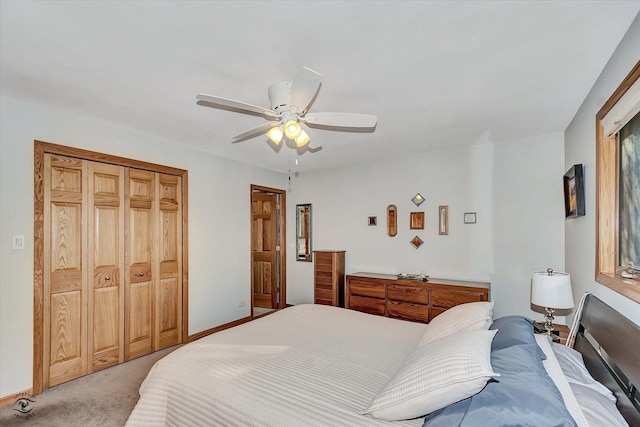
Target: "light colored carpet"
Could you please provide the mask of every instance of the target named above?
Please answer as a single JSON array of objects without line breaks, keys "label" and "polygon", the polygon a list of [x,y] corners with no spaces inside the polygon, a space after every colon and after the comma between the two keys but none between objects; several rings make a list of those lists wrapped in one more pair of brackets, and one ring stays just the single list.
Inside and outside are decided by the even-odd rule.
[{"label": "light colored carpet", "polygon": [[174,346],[105,370],[70,381],[45,390],[42,394],[35,396],[31,418],[27,420],[16,418],[13,405],[0,408],[0,425],[4,427],[14,426],[27,427],[43,426],[50,427],[65,427],[69,426],[100,427],[123,426],[138,400],[139,396],[138,392],[140,385],[155,362],[180,346]]}]

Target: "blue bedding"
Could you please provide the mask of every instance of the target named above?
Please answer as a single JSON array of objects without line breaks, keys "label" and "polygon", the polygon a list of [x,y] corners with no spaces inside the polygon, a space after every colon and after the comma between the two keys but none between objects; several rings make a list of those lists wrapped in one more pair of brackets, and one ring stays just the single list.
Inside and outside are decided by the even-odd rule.
[{"label": "blue bedding", "polygon": [[465,427],[488,426],[496,427],[503,426],[560,427],[576,426],[575,422],[566,408],[560,393],[544,368],[542,361],[545,357],[535,340],[531,321],[521,316],[509,316],[495,320],[490,329],[499,329],[492,343],[491,360],[493,370],[501,376],[490,381],[480,393],[427,415],[422,427],[445,427],[458,426]]}]

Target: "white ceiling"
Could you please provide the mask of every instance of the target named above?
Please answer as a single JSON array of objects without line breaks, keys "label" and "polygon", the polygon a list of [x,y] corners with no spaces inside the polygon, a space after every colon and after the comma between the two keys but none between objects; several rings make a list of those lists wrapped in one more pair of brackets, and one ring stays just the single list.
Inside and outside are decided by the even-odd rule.
[{"label": "white ceiling", "polygon": [[[639,10],[639,1],[468,1],[456,2],[396,1],[388,2],[244,1],[84,2],[0,1],[0,88],[2,95],[97,117],[114,124],[156,135],[199,150],[284,172],[336,167],[482,142],[564,131]],[[321,152],[299,154],[284,146],[276,153],[262,136],[232,145],[232,137],[263,122],[262,118],[196,105],[195,94],[202,92],[269,107],[267,88],[272,83],[292,80],[303,65],[323,75],[323,84],[311,112],[329,111],[377,114],[379,123],[374,133],[349,133],[314,130],[311,146],[323,145]]]}]

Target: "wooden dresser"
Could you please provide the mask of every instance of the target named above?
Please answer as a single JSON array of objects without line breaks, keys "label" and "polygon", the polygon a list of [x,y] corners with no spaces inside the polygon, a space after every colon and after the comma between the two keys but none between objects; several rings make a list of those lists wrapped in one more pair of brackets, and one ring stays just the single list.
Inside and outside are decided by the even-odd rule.
[{"label": "wooden dresser", "polygon": [[324,250],[320,251],[314,251],[314,302],[317,304],[331,305],[340,307],[344,307],[345,301],[345,251],[341,250]]},{"label": "wooden dresser", "polygon": [[473,282],[431,278],[426,282],[403,279],[398,279],[395,275],[371,273],[357,273],[346,276],[346,300],[345,307],[367,313],[413,321],[427,323],[437,315],[456,305],[470,302],[489,301],[490,284],[485,282]]}]

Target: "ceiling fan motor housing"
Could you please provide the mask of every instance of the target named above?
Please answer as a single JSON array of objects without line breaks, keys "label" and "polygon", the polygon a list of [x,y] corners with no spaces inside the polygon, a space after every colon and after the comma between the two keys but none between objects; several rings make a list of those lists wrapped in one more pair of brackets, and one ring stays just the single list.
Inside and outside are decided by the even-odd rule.
[{"label": "ceiling fan motor housing", "polygon": [[286,103],[289,92],[292,82],[281,82],[272,84],[268,89],[268,95],[270,102],[272,111],[281,112],[286,108]]}]

